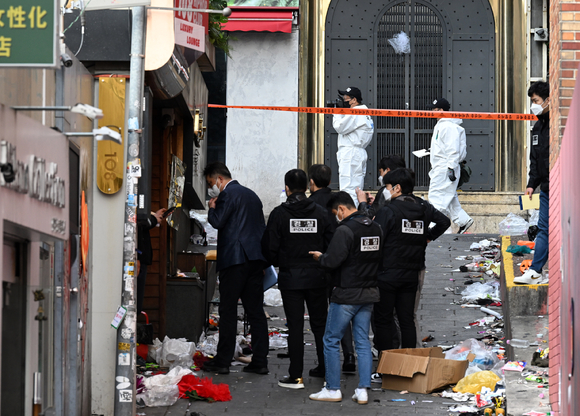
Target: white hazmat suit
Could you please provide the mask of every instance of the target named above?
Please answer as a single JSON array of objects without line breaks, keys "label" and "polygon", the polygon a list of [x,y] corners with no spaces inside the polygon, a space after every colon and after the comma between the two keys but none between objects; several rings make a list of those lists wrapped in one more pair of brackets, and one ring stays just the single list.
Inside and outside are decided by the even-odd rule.
[{"label": "white hazmat suit", "polygon": [[[372,139],[374,131],[374,125],[370,116],[356,115],[349,115],[335,114],[333,117],[333,126],[338,134],[338,147],[337,156],[339,171],[339,186],[340,190],[349,193],[353,199],[355,206],[358,206],[358,200],[355,191],[357,187],[363,190],[364,184],[364,178],[366,174],[366,167],[368,156],[365,149],[370,143]],[[368,109],[367,105],[359,105],[352,108],[355,109]]]},{"label": "white hazmat suit", "polygon": [[[465,226],[472,218],[462,209],[457,196],[457,190],[460,174],[460,164],[467,156],[465,128],[461,127],[462,119],[441,118],[435,125],[431,141],[430,156],[431,169],[429,173],[430,181],[428,196],[429,202],[437,209],[445,214],[450,216],[452,221],[460,227]],[[448,177],[448,168],[453,169],[456,179],[453,183]]]}]

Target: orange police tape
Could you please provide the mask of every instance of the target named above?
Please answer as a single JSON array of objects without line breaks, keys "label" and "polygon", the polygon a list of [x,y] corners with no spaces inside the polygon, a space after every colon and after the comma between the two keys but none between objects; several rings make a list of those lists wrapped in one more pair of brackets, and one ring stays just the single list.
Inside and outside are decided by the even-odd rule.
[{"label": "orange police tape", "polygon": [[279,111],[326,114],[347,114],[377,116],[396,117],[433,118],[437,118],[441,117],[446,118],[474,119],[487,120],[537,120],[536,116],[532,114],[506,113],[461,112],[443,111],[399,110],[375,109],[330,108],[310,107],[283,107],[261,106],[242,106],[224,105],[208,104],[209,109],[210,108],[254,109],[253,110]]}]

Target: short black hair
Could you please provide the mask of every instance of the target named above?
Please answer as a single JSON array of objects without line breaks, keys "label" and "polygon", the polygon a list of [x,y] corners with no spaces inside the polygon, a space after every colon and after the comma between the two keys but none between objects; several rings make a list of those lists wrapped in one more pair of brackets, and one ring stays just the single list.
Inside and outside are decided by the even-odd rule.
[{"label": "short black hair", "polygon": [[293,193],[296,192],[305,192],[307,188],[308,182],[306,174],[303,170],[299,169],[292,169],[286,173],[284,178],[285,184],[289,189],[289,191]]},{"label": "short black hair", "polygon": [[538,95],[540,97],[544,100],[548,98],[550,92],[549,85],[547,82],[543,81],[539,81],[532,83],[528,90],[528,95],[530,98],[534,94]]},{"label": "short black hair", "polygon": [[208,164],[205,168],[203,172],[204,177],[213,177],[217,175],[220,175],[226,178],[231,179],[231,174],[229,170],[225,164],[221,162],[215,162]]},{"label": "short black hair", "polygon": [[309,179],[313,180],[314,184],[319,188],[329,187],[331,180],[331,169],[327,165],[321,164],[315,164],[309,167],[308,174]]},{"label": "short black hair", "polygon": [[327,208],[334,210],[337,210],[339,205],[345,206],[349,209],[355,209],[356,207],[350,194],[344,191],[340,191],[335,193],[332,193],[330,198],[327,204]]},{"label": "short black hair", "polygon": [[385,171],[388,169],[392,171],[399,168],[406,168],[406,164],[404,159],[401,155],[393,154],[392,155],[388,155],[384,157],[380,160],[378,168]]},{"label": "short black hair", "polygon": [[385,185],[389,184],[393,187],[400,184],[402,194],[410,194],[413,192],[415,184],[414,176],[414,172],[412,170],[405,168],[399,168],[389,172],[383,176],[383,182]]}]

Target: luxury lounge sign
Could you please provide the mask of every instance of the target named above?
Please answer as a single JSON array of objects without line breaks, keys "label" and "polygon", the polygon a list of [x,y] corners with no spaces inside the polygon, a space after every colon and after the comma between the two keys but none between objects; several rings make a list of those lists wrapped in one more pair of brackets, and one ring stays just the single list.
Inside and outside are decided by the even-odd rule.
[{"label": "luxury lounge sign", "polygon": [[65,208],[65,181],[57,176],[58,166],[55,162],[47,164],[45,160],[34,155],[29,156],[27,163],[17,160],[16,155],[16,147],[3,139],[0,143],[0,163],[4,164],[8,163],[12,165],[15,175],[14,181],[10,183],[6,183],[3,175],[0,175],[0,186],[8,188],[20,193],[27,194],[32,198],[55,206],[61,208]]},{"label": "luxury lounge sign", "polygon": [[[207,13],[200,13],[185,11],[175,11],[174,23],[175,27],[175,43],[184,47],[202,52],[205,52],[205,35],[207,31],[208,23],[208,18]],[[181,8],[207,9],[210,6],[208,0],[174,0],[174,7]]]}]

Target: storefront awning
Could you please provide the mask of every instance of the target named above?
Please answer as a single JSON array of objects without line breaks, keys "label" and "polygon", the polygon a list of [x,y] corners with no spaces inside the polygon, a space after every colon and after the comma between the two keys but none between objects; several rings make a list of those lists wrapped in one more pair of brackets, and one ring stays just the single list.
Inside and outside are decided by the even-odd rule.
[{"label": "storefront awning", "polygon": [[222,26],[222,29],[228,31],[247,31],[270,32],[276,32],[291,33],[292,29],[293,13],[298,11],[298,8],[288,7],[279,8],[273,7],[262,8],[252,7],[231,7],[232,13],[227,23]]}]

